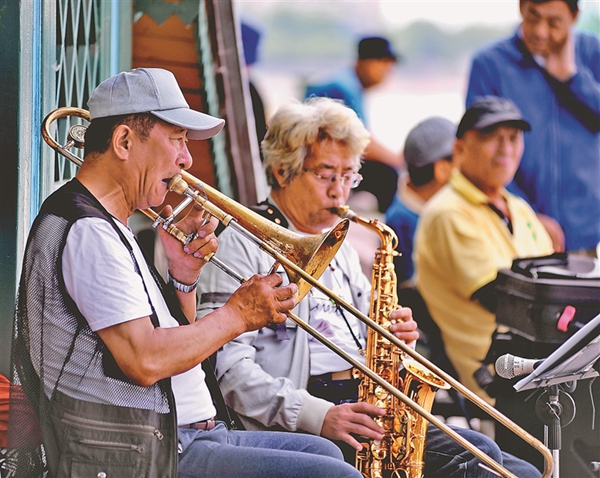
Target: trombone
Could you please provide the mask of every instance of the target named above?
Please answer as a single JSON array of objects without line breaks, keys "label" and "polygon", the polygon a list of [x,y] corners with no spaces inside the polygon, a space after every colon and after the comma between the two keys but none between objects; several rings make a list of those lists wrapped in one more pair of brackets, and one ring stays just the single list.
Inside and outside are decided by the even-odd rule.
[{"label": "trombone", "polygon": [[[321,234],[307,237],[290,231],[269,221],[214,189],[183,170],[169,182],[169,189],[185,196],[184,200],[174,208],[170,217],[164,218],[150,208],[139,210],[153,221],[153,227],[161,227],[185,245],[194,238],[194,234],[186,234],[173,224],[174,219],[193,201],[202,207],[206,212],[215,217],[225,226],[231,227],[249,239],[282,264],[291,281],[298,285],[298,296],[300,301],[308,292],[313,284],[306,280],[320,277],[337,252],[349,229],[349,221],[345,220],[340,222],[330,230]],[[51,124],[63,116],[75,116],[90,121],[89,111],[73,107],[61,107],[49,113],[43,121],[41,133],[47,144],[79,167],[83,164],[83,160],[69,150],[73,147],[84,148],[86,125],[76,124],[70,127],[66,144],[62,146],[55,141],[50,130]],[[209,260],[237,280],[242,280],[234,271],[213,255]]]},{"label": "trombone", "polygon": [[[298,285],[298,299],[302,300],[312,286],[317,288],[419,363],[449,384],[468,399],[525,441],[543,455],[545,462],[543,478],[547,478],[552,474],[553,460],[551,451],[538,440],[437,366],[402,342],[376,322],[317,281],[337,252],[348,231],[349,219],[343,219],[329,231],[319,235],[305,237],[292,232],[265,219],[186,172],[182,171],[169,182],[169,190],[184,196],[184,201],[176,207],[168,218],[164,218],[151,209],[140,210],[152,220],[154,227],[162,227],[183,243],[189,242],[193,237],[184,233],[173,224],[174,218],[191,202],[196,203],[225,226],[232,227],[274,258],[284,268],[290,280]],[[352,357],[295,314],[288,312],[287,316],[300,327],[409,407],[422,416],[482,461],[490,472],[506,478],[517,478],[515,475],[466,440],[429,412],[382,378],[364,364]],[[62,107],[50,112],[42,122],[42,135],[47,144],[78,166],[84,162],[69,150],[73,147],[83,148],[86,126],[79,124],[70,127],[67,144],[62,146],[55,141],[50,131],[51,124],[63,116],[75,116],[90,121],[89,112],[80,108]],[[241,283],[247,280],[213,255],[209,260],[222,270]]]}]

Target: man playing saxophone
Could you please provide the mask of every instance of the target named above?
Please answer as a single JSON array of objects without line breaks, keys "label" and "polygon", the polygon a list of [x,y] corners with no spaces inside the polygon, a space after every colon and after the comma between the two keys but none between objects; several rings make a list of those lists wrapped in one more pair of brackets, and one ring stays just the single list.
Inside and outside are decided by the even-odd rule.
[{"label": "man playing saxophone", "polygon": [[[347,460],[354,465],[354,452],[361,447],[355,437],[360,435],[379,440],[385,431],[372,419],[385,411],[367,403],[357,403],[359,380],[353,378],[349,364],[289,320],[283,324],[243,334],[223,347],[217,354],[217,375],[228,405],[238,413],[246,428],[300,431],[326,437],[341,445]],[[337,101],[324,98],[313,98],[303,103],[293,102],[280,108],[270,120],[267,134],[262,144],[267,180],[272,189],[268,199],[253,209],[279,224],[301,233],[314,234],[334,225],[340,218],[331,210],[345,204],[351,189],[360,182],[360,159],[369,141],[369,134],[353,111]],[[366,332],[362,323],[335,304],[314,287],[293,311],[350,355],[363,361]],[[346,240],[319,281],[324,285],[363,312],[368,313],[371,290],[370,282],[362,273],[356,250]],[[430,426],[428,431],[424,470],[426,476],[493,476],[478,466],[478,460],[440,431]],[[239,235],[229,233],[227,229],[219,236],[219,252],[230,261],[235,261],[238,271],[245,276],[269,271],[275,261]],[[198,288],[198,315],[203,316],[223,304],[238,284],[211,264],[204,269]],[[480,433],[464,429],[459,433],[519,477],[539,477],[539,472],[528,464],[502,453],[492,441]],[[410,309],[399,308],[390,314],[392,332],[400,339],[413,345],[419,336]]]}]

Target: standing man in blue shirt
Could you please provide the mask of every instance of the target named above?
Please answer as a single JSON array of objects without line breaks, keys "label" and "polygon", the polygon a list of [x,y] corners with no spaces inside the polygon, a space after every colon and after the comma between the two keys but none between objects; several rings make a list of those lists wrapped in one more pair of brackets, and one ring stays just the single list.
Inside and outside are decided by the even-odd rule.
[{"label": "standing man in blue shirt", "polygon": [[528,200],[552,237],[555,250],[579,251],[596,257],[600,234],[600,43],[597,37],[572,30],[578,15],[577,0],[520,0],[521,24],[514,36],[484,49],[474,56],[466,101],[468,107],[478,96],[495,95],[511,99],[519,108],[532,126],[532,132],[525,137],[525,149],[519,169],[509,189]]}]

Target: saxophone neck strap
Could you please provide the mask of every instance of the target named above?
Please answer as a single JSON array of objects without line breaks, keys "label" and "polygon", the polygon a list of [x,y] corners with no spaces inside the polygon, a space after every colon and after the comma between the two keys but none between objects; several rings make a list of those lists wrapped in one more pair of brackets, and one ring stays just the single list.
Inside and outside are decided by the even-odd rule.
[{"label": "saxophone neck strap", "polygon": [[254,206],[252,206],[249,208],[263,217],[270,220],[275,223],[285,228],[289,228],[289,223],[281,211],[274,205],[270,203],[268,199],[261,202]]}]

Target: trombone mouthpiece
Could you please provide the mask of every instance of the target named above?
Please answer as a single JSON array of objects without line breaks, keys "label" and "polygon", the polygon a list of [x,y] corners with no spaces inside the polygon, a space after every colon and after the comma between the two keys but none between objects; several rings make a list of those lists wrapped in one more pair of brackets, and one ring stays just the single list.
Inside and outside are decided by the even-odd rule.
[{"label": "trombone mouthpiece", "polygon": [[185,192],[188,187],[188,183],[184,180],[180,174],[176,174],[170,181],[167,188],[171,191],[181,195],[185,195]]}]

